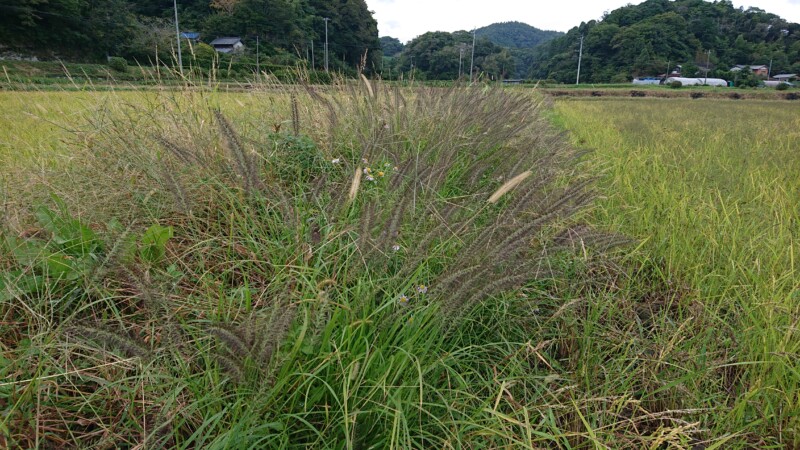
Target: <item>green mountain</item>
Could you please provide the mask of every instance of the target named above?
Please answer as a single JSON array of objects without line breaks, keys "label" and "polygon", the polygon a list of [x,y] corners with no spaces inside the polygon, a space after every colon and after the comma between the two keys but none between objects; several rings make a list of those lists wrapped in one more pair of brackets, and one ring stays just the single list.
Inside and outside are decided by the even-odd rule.
[{"label": "green mountain", "polygon": [[512,21],[512,22],[495,23],[475,30],[477,36],[486,38],[495,44],[508,48],[533,48],[543,43],[563,35],[565,33],[554,31],[548,31],[542,30],[524,23]]},{"label": "green mountain", "polygon": [[590,21],[572,29],[566,34],[537,47],[528,76],[532,78],[551,79],[563,82],[575,82],[581,36],[584,42],[581,75],[581,82],[625,82],[635,76],[656,75],[666,72],[668,67],[682,66],[684,76],[703,76],[707,71],[709,75],[733,80],[733,74],[727,71],[735,64],[772,65],[772,73],[785,72],[800,73],[800,24],[792,23],[758,8],[735,8],[731,1],[725,0],[711,2],[700,0],[648,0],[640,4],[623,7],[608,13],[599,21]]}]

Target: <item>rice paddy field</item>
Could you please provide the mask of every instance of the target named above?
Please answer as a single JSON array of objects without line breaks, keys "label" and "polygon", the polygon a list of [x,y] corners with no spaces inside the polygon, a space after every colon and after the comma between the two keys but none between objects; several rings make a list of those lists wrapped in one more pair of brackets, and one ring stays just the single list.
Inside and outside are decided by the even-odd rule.
[{"label": "rice paddy field", "polygon": [[800,114],[792,101],[638,98],[545,98],[531,90],[476,87],[400,88],[363,80],[328,87],[265,86],[234,94],[198,89],[135,92],[0,92],[0,448],[560,448],[792,449],[800,447],[800,275],[795,270],[800,209]]},{"label": "rice paddy field", "polygon": [[605,195],[593,212],[594,222],[638,239],[642,243],[633,255],[645,273],[674,288],[666,302],[682,310],[675,335],[665,337],[659,355],[672,354],[678,369],[692,385],[685,398],[695,405],[703,404],[721,414],[713,420],[733,432],[744,433],[750,427],[757,434],[774,433],[795,439],[783,442],[789,448],[796,446],[800,410],[800,389],[799,278],[794,264],[798,248],[800,183],[797,150],[800,145],[800,117],[796,105],[755,101],[740,103],[721,100],[698,102],[666,100],[656,101],[606,100],[602,101],[567,101],[556,104],[556,116],[564,128],[571,130],[574,143],[594,149],[591,166],[601,178],[601,190]]}]

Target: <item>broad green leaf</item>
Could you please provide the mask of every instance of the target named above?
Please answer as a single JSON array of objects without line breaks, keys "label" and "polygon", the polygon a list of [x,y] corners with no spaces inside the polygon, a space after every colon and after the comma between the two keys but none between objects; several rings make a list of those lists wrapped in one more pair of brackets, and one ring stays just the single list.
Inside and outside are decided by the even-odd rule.
[{"label": "broad green leaf", "polygon": [[0,273],[0,302],[11,301],[19,296],[28,295],[40,292],[44,289],[44,284],[45,280],[43,276],[31,274],[19,270],[2,273]]},{"label": "broad green leaf", "polygon": [[145,260],[151,263],[156,263],[161,261],[164,257],[166,244],[169,239],[173,237],[173,227],[166,227],[156,224],[146,230],[141,239],[142,247],[140,251],[140,256]]},{"label": "broad green leaf", "polygon": [[34,266],[49,253],[46,248],[46,246],[43,242],[34,240],[22,240],[9,236],[7,236],[5,241],[7,246],[20,266]]},{"label": "broad green leaf", "polygon": [[46,272],[49,276],[60,277],[64,276],[68,278],[77,271],[73,264],[74,259],[62,254],[56,253],[48,256],[45,260],[43,267]]}]

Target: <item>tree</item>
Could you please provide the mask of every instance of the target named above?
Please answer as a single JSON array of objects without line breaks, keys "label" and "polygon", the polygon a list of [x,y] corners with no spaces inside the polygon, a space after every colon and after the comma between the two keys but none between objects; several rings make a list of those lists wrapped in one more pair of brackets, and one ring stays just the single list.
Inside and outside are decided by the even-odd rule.
[{"label": "tree", "polygon": [[210,7],[215,10],[229,14],[232,14],[238,5],[240,0],[211,0]]},{"label": "tree", "polygon": [[501,51],[493,53],[485,57],[482,64],[482,69],[494,79],[501,80],[507,78],[508,74],[515,72],[515,61],[508,49],[502,49]]},{"label": "tree", "polygon": [[380,37],[380,45],[384,56],[395,56],[404,50],[404,45],[396,38],[388,36]]},{"label": "tree", "polygon": [[89,43],[89,37],[84,26],[84,13],[88,5],[87,0],[18,0],[14,2],[4,2],[0,7],[0,36],[3,42],[21,46],[45,49],[49,48],[54,49],[74,48]]},{"label": "tree", "polygon": [[166,62],[171,61],[176,44],[174,24],[167,20],[155,18],[140,18],[134,25],[130,35],[124,42],[123,46],[120,50],[121,55],[142,65],[152,64],[158,61]]},{"label": "tree", "polygon": [[363,60],[365,70],[372,70],[380,65],[381,48],[378,36],[377,23],[368,9],[364,0],[338,0],[334,2],[327,0],[309,0],[309,5],[312,17],[312,27],[317,36],[324,39],[325,17],[329,18],[329,44],[330,62],[335,67],[342,62],[354,67],[360,66]]}]

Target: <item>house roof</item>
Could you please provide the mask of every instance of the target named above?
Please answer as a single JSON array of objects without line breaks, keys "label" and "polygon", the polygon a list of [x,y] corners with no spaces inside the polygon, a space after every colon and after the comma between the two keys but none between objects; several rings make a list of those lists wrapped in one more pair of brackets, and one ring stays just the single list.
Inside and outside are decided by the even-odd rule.
[{"label": "house roof", "polygon": [[222,38],[218,38],[214,40],[209,44],[212,46],[232,46],[236,44],[241,42],[241,38],[237,37],[226,37]]},{"label": "house roof", "polygon": [[785,79],[789,79],[797,77],[797,74],[777,74],[779,75],[774,75],[772,78],[780,80]]}]

